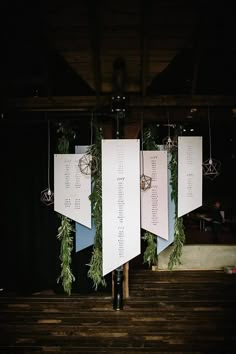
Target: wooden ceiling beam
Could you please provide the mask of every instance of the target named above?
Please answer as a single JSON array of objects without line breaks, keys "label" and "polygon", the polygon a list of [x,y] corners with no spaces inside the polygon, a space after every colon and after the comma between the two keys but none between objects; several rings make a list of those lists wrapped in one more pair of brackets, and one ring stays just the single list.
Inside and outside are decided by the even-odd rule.
[{"label": "wooden ceiling beam", "polygon": [[[111,102],[109,96],[100,96],[99,104],[96,96],[53,96],[51,97],[40,97],[10,98],[4,101],[3,111],[9,111],[13,110],[24,111],[66,111],[70,112],[77,111],[86,111],[101,110],[109,106]],[[236,96],[227,96],[219,95],[215,96],[199,95],[165,95],[149,97],[142,97],[139,95],[132,95],[127,97],[127,104],[130,109],[134,108],[142,110],[146,108],[155,110],[155,108],[164,107],[206,107],[210,106],[215,107],[229,107],[236,108]]]}]

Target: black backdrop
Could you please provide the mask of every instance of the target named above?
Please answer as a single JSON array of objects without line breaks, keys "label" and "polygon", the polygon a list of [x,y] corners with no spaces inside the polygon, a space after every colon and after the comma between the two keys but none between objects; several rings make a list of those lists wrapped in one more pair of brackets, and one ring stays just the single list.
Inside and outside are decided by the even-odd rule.
[{"label": "black backdrop", "polygon": [[[43,117],[27,113],[24,119],[18,115],[12,119],[3,118],[0,123],[1,153],[1,227],[0,250],[0,287],[8,292],[29,293],[50,289],[56,292],[62,292],[62,287],[57,284],[57,278],[60,273],[60,262],[59,258],[60,244],[56,237],[59,224],[59,219],[52,206],[47,207],[40,200],[40,192],[47,187],[47,121]],[[72,259],[72,267],[73,273],[76,277],[76,281],[73,285],[72,292],[85,293],[93,291],[92,283],[87,277],[87,264],[90,260],[92,247],[78,253],[73,252]],[[89,144],[89,121],[87,120],[83,123],[77,124],[76,132],[77,136],[75,144]],[[53,187],[53,153],[57,153],[56,131],[57,127],[55,122],[51,122],[51,182]]]}]

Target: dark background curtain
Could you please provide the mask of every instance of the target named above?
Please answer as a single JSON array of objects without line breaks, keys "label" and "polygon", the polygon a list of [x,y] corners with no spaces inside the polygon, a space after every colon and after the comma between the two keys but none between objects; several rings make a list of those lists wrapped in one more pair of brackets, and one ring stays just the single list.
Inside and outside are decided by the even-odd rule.
[{"label": "dark background curtain", "polygon": [[[12,120],[5,118],[0,122],[1,132],[1,188],[2,192],[1,201],[1,216],[0,287],[7,291],[23,293],[30,293],[50,289],[56,292],[62,292],[62,286],[57,284],[57,279],[60,273],[60,261],[59,256],[60,244],[56,237],[59,224],[58,214],[53,210],[53,206],[46,207],[40,200],[40,192],[47,187],[47,120],[39,118],[33,114],[27,114],[27,121],[21,118]],[[76,277],[76,281],[73,285],[73,292],[85,293],[93,291],[92,282],[87,278],[88,264],[91,256],[92,247],[78,253],[74,250],[72,256],[72,267],[73,273]],[[51,123],[51,184],[53,188],[53,153],[57,153],[56,123]],[[77,133],[75,144],[89,144],[89,121],[86,127],[76,127]],[[74,151],[74,144],[71,149]]]}]

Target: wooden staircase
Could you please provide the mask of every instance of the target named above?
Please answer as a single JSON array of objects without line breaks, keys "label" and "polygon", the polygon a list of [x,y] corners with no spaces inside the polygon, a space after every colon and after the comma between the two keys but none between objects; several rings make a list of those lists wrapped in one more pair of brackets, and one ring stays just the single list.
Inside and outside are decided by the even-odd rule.
[{"label": "wooden staircase", "polygon": [[175,353],[208,354],[213,353],[236,354],[236,276],[217,271],[185,272],[153,272],[149,270],[130,270],[130,298],[126,300],[122,311],[113,311],[112,306],[112,299],[110,295],[96,293],[88,296],[74,294],[70,297],[59,295],[15,296],[11,294],[1,293],[0,298],[0,353],[48,353],[52,354],[79,353],[145,353],[166,354]]}]

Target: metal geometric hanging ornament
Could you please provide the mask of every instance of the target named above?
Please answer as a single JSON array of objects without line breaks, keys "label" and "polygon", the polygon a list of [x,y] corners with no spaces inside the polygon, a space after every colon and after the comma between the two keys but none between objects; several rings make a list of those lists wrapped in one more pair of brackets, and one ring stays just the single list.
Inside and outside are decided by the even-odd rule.
[{"label": "metal geometric hanging ornament", "polygon": [[[98,168],[98,162],[97,158],[89,153],[87,153],[81,157],[78,164],[80,170],[82,174],[87,175],[92,175],[97,172]],[[93,114],[92,112],[90,123],[90,131],[91,147],[93,143]]]},{"label": "metal geometric hanging ornament", "polygon": [[141,156],[141,160],[142,174],[140,178],[140,186],[143,191],[145,191],[151,188],[152,180],[152,178],[151,177],[144,174],[144,152],[143,150],[144,146],[143,129],[143,119],[142,117],[141,130],[141,139],[142,147]]},{"label": "metal geometric hanging ornament", "polygon": [[42,202],[47,206],[52,205],[54,202],[54,194],[50,187],[50,123],[48,119],[48,168],[48,187],[42,191],[41,190],[40,198],[41,202]]},{"label": "metal geometric hanging ornament", "polygon": [[40,199],[44,204],[48,206],[54,203],[54,195],[53,190],[52,192],[50,188],[46,188],[45,190],[41,191],[41,195]]},{"label": "metal geometric hanging ornament", "polygon": [[203,169],[203,175],[208,178],[212,180],[216,178],[220,173],[221,167],[221,162],[217,160],[210,158],[206,160],[205,160],[202,165]]},{"label": "metal geometric hanging ornament", "polygon": [[168,136],[163,139],[163,141],[164,149],[169,152],[171,152],[175,150],[177,150],[178,145],[177,144],[177,138],[175,137],[171,137],[170,134],[170,127],[172,126],[169,121],[169,112],[167,109],[167,120],[168,132]]},{"label": "metal geometric hanging ornament", "polygon": [[140,178],[140,186],[143,191],[147,191],[146,190],[151,188],[152,178],[144,174],[142,174]]},{"label": "metal geometric hanging ornament", "polygon": [[95,156],[93,156],[89,154],[84,154],[79,160],[79,167],[82,174],[89,175],[93,175],[98,169],[98,162]]},{"label": "metal geometric hanging ornament", "polygon": [[203,162],[202,166],[203,170],[203,176],[204,176],[212,180],[219,176],[221,169],[221,162],[218,160],[212,158],[211,138],[211,132],[210,117],[209,106],[208,109],[208,120],[209,138],[209,158]]},{"label": "metal geometric hanging ornament", "polygon": [[178,145],[177,144],[177,139],[176,137],[172,137],[169,135],[163,139],[163,141],[164,149],[169,152],[173,152],[171,151],[177,150]]}]

